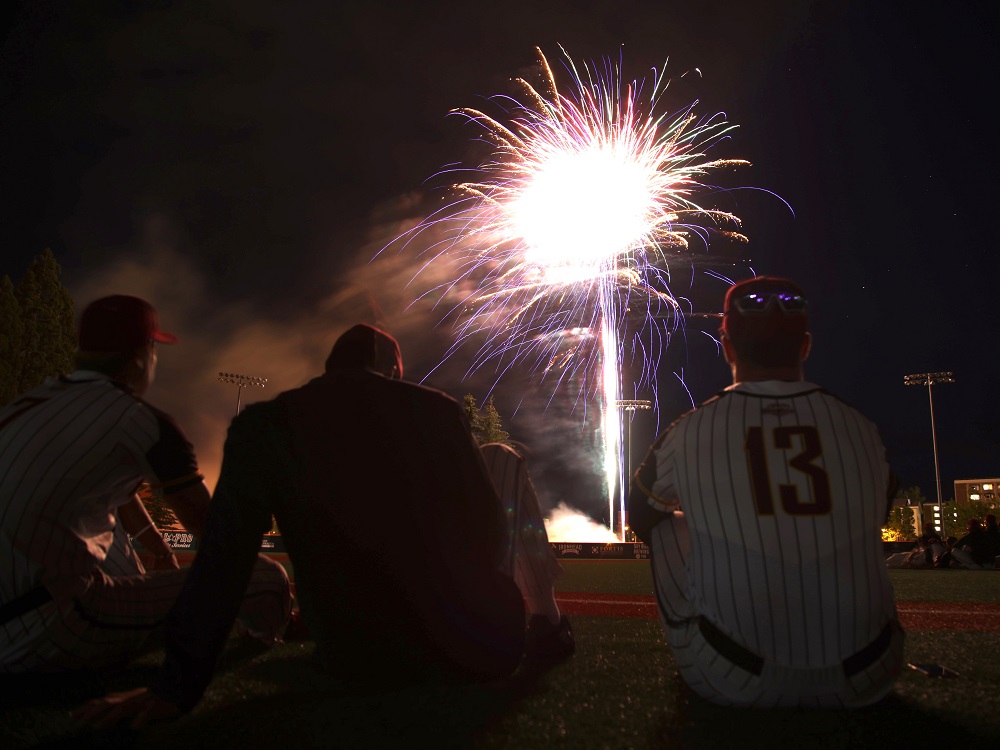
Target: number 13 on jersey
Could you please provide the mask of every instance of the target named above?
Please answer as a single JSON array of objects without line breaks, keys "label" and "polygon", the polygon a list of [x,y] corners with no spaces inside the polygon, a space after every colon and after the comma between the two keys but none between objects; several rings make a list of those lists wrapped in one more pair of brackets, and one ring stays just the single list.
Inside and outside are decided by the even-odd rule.
[{"label": "number 13 on jersey", "polygon": [[[746,452],[753,494],[758,515],[770,516],[775,514],[775,500],[771,478],[773,466],[769,462],[783,462],[787,475],[796,472],[805,476],[809,485],[809,497],[801,497],[798,487],[793,484],[777,484],[777,492],[782,509],[787,515],[800,516],[813,516],[829,514],[832,505],[829,478],[824,468],[812,463],[823,454],[819,433],[815,425],[785,426],[768,429],[758,426],[750,427],[747,432],[744,447]],[[769,436],[776,451],[768,452],[766,442]]]}]

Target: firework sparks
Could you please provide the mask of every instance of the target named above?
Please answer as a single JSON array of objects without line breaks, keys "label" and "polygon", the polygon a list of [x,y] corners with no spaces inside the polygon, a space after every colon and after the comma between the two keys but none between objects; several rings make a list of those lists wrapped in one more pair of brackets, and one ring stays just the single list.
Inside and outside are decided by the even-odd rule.
[{"label": "firework sparks", "polygon": [[[520,96],[493,98],[506,113],[502,119],[468,107],[453,112],[466,118],[494,148],[491,158],[474,169],[478,179],[457,184],[458,198],[412,231],[410,238],[433,226],[445,237],[428,250],[427,267],[446,260],[458,271],[437,293],[454,304],[456,339],[449,356],[473,339],[479,340],[469,373],[495,362],[499,374],[518,363],[556,378],[555,386],[576,382],[583,405],[596,396],[600,404],[604,470],[612,526],[614,530],[614,486],[619,484],[624,512],[622,441],[620,362],[628,340],[626,324],[638,314],[644,328],[657,333],[661,352],[682,318],[682,309],[669,290],[669,255],[687,248],[694,237],[706,245],[710,232],[720,232],[739,239],[739,220],[730,213],[701,206],[695,200],[703,176],[720,167],[747,163],[739,159],[708,160],[704,152],[733,128],[721,114],[700,121],[694,113],[696,102],[670,117],[655,113],[667,86],[655,70],[649,97],[642,96],[646,81],[624,82],[619,65],[601,76],[593,65],[581,69],[563,52],[571,84],[568,95],[560,92],[545,56],[538,50],[543,87],[516,78]],[[641,384],[654,384],[655,354],[646,350]]]}]

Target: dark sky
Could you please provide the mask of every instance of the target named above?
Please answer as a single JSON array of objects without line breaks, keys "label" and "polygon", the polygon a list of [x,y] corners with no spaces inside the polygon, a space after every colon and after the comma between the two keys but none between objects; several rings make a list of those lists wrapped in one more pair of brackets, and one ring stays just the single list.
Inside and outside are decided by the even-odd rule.
[{"label": "dark sky", "polygon": [[[16,280],[41,248],[52,247],[78,303],[107,292],[147,294],[183,339],[176,352],[162,354],[160,379],[149,397],[177,415],[194,440],[211,480],[236,391],[215,381],[219,369],[269,377],[268,389],[243,395],[254,401],[315,375],[332,340],[347,324],[365,316],[384,321],[399,334],[412,377],[428,373],[447,347],[447,330],[431,330],[431,312],[406,306],[411,267],[397,256],[380,265],[367,263],[382,245],[417,219],[432,196],[424,181],[446,164],[475,158],[471,133],[448,109],[483,105],[483,97],[508,90],[511,76],[533,74],[535,45],[556,61],[561,43],[577,62],[621,57],[628,78],[667,63],[669,103],[677,110],[697,98],[700,115],[723,111],[738,128],[717,153],[752,161],[725,184],[763,188],[733,191],[725,197],[751,241],[739,253],[710,246],[696,264],[678,264],[674,282],[700,309],[717,309],[726,285],[704,273],[714,266],[728,275],[781,274],[800,280],[811,298],[814,349],[806,374],[878,422],[901,481],[935,494],[927,389],[903,387],[904,374],[952,369],[958,382],[933,390],[945,498],[954,479],[1000,474],[1000,401],[993,395],[997,366],[996,148],[994,131],[997,11],[991,3],[954,2],[919,10],[914,3],[855,0],[698,3],[570,0],[502,3],[263,2],[259,0],[60,3],[37,1],[10,4],[2,53],[0,173],[5,184],[3,271]],[[728,383],[728,370],[697,322],[661,362],[660,412],[634,421],[635,453],[690,404],[676,372],[698,402]],[[533,461],[545,463],[549,436],[581,427],[556,405],[540,432],[533,422],[545,398],[530,398],[509,424],[513,432],[543,446]],[[578,500],[571,459],[540,467],[549,501]],[[491,380],[460,381],[454,366],[436,372],[430,382],[460,397],[467,390],[483,398]],[[519,401],[524,384],[515,377],[495,391],[503,407]]]}]

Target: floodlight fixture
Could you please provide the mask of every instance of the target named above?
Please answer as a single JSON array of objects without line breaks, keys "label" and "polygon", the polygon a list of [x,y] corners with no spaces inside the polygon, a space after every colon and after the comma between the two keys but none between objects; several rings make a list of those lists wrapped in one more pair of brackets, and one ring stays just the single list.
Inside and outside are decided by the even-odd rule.
[{"label": "floodlight fixture", "polygon": [[236,413],[238,416],[241,406],[241,396],[243,388],[248,387],[265,387],[267,382],[267,378],[258,377],[241,374],[221,372],[217,374],[219,382],[234,384],[238,385],[238,391]]}]

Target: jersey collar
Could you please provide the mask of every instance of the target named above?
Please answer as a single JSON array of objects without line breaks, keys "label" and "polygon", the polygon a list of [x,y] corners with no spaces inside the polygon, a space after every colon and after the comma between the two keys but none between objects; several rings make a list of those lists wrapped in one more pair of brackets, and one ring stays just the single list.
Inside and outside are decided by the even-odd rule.
[{"label": "jersey collar", "polygon": [[744,381],[730,386],[724,390],[728,392],[744,393],[753,395],[783,397],[798,395],[820,389],[816,384],[806,381],[791,381],[767,380],[765,381]]}]

